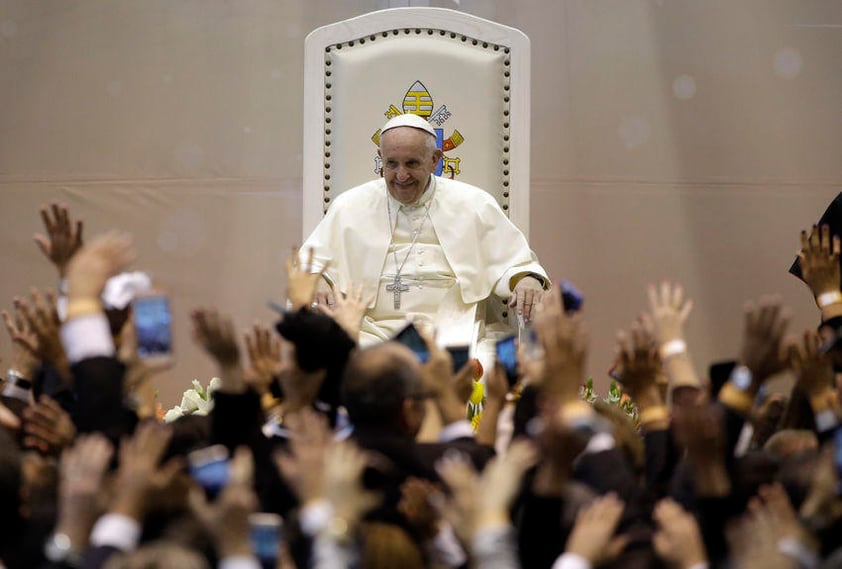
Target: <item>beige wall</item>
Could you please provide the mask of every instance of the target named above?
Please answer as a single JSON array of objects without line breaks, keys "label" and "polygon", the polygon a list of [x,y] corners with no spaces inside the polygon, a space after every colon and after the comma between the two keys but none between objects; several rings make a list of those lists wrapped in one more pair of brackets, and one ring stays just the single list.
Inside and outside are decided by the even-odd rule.
[{"label": "beige wall", "polygon": [[[593,339],[590,371],[600,385],[612,354],[614,334],[644,307],[646,282],[663,278],[681,279],[697,302],[689,336],[699,363],[736,354],[743,300],[767,292],[780,292],[796,312],[796,327],[814,326],[817,314],[806,291],[785,272],[798,244],[798,231],[813,221],[839,190],[842,168],[839,160],[842,45],[838,40],[842,6],[836,1],[558,0],[465,0],[428,2],[434,6],[459,9],[522,29],[532,39],[532,244],[552,275],[571,279],[585,291]],[[32,285],[52,285],[55,277],[30,240],[39,225],[38,206],[60,199],[86,220],[88,235],[117,226],[133,232],[140,251],[139,265],[174,295],[178,366],[158,383],[164,405],[174,404],[194,376],[205,380],[213,369],[190,340],[187,313],[195,304],[213,304],[234,313],[239,327],[271,316],[264,302],[283,297],[282,258],[300,237],[303,40],[314,27],[387,6],[384,1],[202,0],[0,0],[0,241],[3,245],[2,306]],[[0,337],[0,356],[8,360],[9,341]]]}]

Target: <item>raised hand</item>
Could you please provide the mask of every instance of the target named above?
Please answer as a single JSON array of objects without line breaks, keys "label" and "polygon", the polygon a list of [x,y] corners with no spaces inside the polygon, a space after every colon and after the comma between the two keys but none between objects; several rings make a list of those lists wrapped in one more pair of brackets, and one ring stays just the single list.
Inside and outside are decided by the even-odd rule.
[{"label": "raised hand", "polygon": [[425,342],[429,353],[429,359],[421,367],[422,382],[425,390],[434,394],[434,401],[440,413],[444,424],[452,423],[465,418],[466,410],[466,401],[460,398],[460,386],[472,379],[476,364],[470,361],[454,375],[452,370],[453,364],[451,355],[446,349],[439,347],[432,336],[425,331],[418,330]]},{"label": "raised hand", "polygon": [[44,295],[36,288],[31,288],[32,306],[23,298],[16,304],[28,327],[35,340],[34,345],[38,347],[33,351],[37,358],[50,363],[56,370],[64,381],[68,384],[73,381],[65,351],[61,343],[59,332],[61,325],[56,306],[56,298],[52,291],[47,291]]},{"label": "raised hand", "polygon": [[565,552],[575,554],[595,565],[600,561],[609,560],[618,555],[626,545],[627,539],[623,536],[614,537],[614,533],[625,508],[625,504],[612,492],[596,499],[588,505],[582,506],[577,515],[575,524],[566,544]]},{"label": "raised hand", "polygon": [[465,543],[470,543],[475,532],[484,526],[506,525],[510,523],[509,509],[519,489],[523,475],[538,459],[537,451],[531,442],[521,440],[513,443],[505,456],[493,459],[479,475],[466,456],[461,454],[447,454],[436,463],[436,470],[451,490],[451,497],[444,505],[444,516]]},{"label": "raised hand", "polygon": [[326,377],[327,373],[325,369],[310,371],[304,371],[298,366],[295,345],[281,337],[281,368],[278,376],[284,396],[283,406],[286,414],[294,413],[311,405],[316,398]]},{"label": "raised hand", "polygon": [[60,278],[64,278],[68,262],[82,246],[83,221],[77,219],[75,226],[70,219],[66,206],[56,203],[52,203],[49,210],[45,207],[40,210],[41,217],[45,227],[46,235],[38,233],[34,235],[33,239],[45,256],[55,265],[59,272]]},{"label": "raised hand", "polygon": [[128,234],[116,232],[110,232],[105,234],[98,236],[85,246],[78,250],[67,265],[68,299],[69,299],[68,314],[72,312],[70,304],[75,300],[89,300],[98,302],[107,279],[126,269],[134,260],[136,255],[131,238]]},{"label": "raised hand", "polygon": [[245,332],[244,338],[250,363],[250,367],[247,374],[247,379],[256,389],[260,393],[267,392],[274,378],[280,376],[284,369],[284,365],[281,354],[281,338],[276,335],[267,327],[255,323],[251,332]]},{"label": "raised hand", "polygon": [[634,322],[628,333],[621,331],[617,334],[618,350],[618,360],[622,383],[625,390],[639,405],[650,406],[663,404],[656,383],[657,376],[660,369],[661,363],[654,337],[640,323]]},{"label": "raised hand", "polygon": [[398,510],[407,520],[412,528],[425,540],[434,538],[440,529],[440,513],[432,503],[441,496],[441,490],[435,483],[410,476],[401,487],[401,499],[398,505]]},{"label": "raised hand", "polygon": [[651,283],[648,288],[648,292],[650,307],[656,340],[662,346],[671,341],[684,339],[684,327],[693,307],[693,300],[684,298],[684,290],[680,284],[663,281],[659,288]]},{"label": "raised hand", "polygon": [[193,311],[191,315],[193,323],[193,335],[194,339],[218,365],[222,382],[221,389],[225,391],[241,391],[244,387],[240,362],[240,352],[236,342],[233,323],[230,317],[219,314],[215,309],[198,308]]},{"label": "raised hand", "polygon": [[790,318],[790,312],[783,308],[779,297],[763,297],[756,303],[748,302],[745,307],[745,324],[741,354],[740,363],[748,367],[752,374],[753,390],[758,389],[767,378],[783,369],[785,362],[782,356],[782,345],[784,337]]},{"label": "raised hand", "polygon": [[23,427],[24,434],[23,443],[24,447],[35,449],[45,454],[58,456],[62,450],[73,442],[76,434],[76,428],[68,413],[55,401],[47,395],[41,395],[39,401],[24,410],[23,415],[24,422]]},{"label": "raised hand", "polygon": [[536,318],[534,325],[538,338],[544,349],[544,378],[539,382],[545,394],[560,403],[579,401],[578,388],[584,378],[586,353],[589,338],[579,314],[567,315],[563,309],[559,290],[546,294],[543,301],[543,308]]},{"label": "raised hand", "polygon": [[722,408],[716,405],[701,404],[683,407],[681,412],[674,416],[676,439],[687,449],[687,460],[694,473],[696,495],[701,496],[724,496],[730,492],[731,484],[725,465],[725,455],[726,441]]},{"label": "raised hand", "polygon": [[122,514],[142,522],[145,515],[149,496],[167,486],[177,471],[183,467],[183,460],[179,458],[172,459],[163,466],[158,466],[172,436],[171,427],[152,421],[140,423],[132,437],[121,442],[119,456],[120,463],[118,468],[116,484],[120,491],[114,495],[110,508],[111,512]]},{"label": "raised hand", "polygon": [[195,487],[189,497],[190,506],[196,516],[213,538],[215,547],[220,558],[226,558],[236,556],[251,556],[249,516],[257,510],[258,500],[253,489],[254,467],[252,455],[248,447],[238,447],[229,464],[229,476],[226,485],[213,504],[209,504],[203,492]]},{"label": "raised hand", "polygon": [[353,339],[358,339],[362,321],[370,303],[375,298],[373,293],[364,298],[363,294],[364,286],[360,285],[356,290],[351,282],[348,294],[333,297],[330,302],[319,302],[320,310],[335,320],[348,334]]},{"label": "raised hand", "polygon": [[[835,375],[832,363],[829,355],[821,349],[821,339],[815,331],[805,330],[802,342],[790,341],[788,348],[788,359],[789,367],[798,375],[798,383],[803,389],[814,405],[818,398],[834,390]],[[813,409],[817,412],[825,409]]]},{"label": "raised hand", "polygon": [[287,285],[287,296],[291,303],[293,311],[313,304],[318,284],[322,279],[324,272],[328,267],[327,263],[319,272],[313,272],[313,265],[314,249],[310,248],[306,263],[301,264],[299,247],[293,247],[292,254],[286,261]]},{"label": "raised hand", "polygon": [[67,535],[70,539],[72,550],[81,552],[86,549],[91,529],[100,512],[100,501],[106,472],[113,454],[113,446],[102,434],[94,433],[80,436],[74,445],[62,452],[59,470],[59,485],[58,518],[55,533]]},{"label": "raised hand", "polygon": [[15,313],[14,319],[6,310],[1,311],[6,329],[12,341],[12,355],[10,367],[18,373],[25,379],[31,380],[36,366],[40,357],[40,347],[37,336],[30,328],[24,301],[17,297],[14,299]]},{"label": "raised hand", "polygon": [[326,497],[335,509],[336,515],[347,523],[350,527],[354,527],[364,515],[377,506],[382,501],[382,496],[375,492],[365,489],[362,482],[362,474],[369,462],[366,454],[350,441],[341,441],[327,447],[324,464],[323,477],[323,483],[326,490]]},{"label": "raised hand", "polygon": [[[801,250],[798,254],[803,278],[821,306],[820,297],[825,294],[839,293],[840,289],[840,237],[835,235],[831,237],[829,225],[825,224],[819,228],[814,224],[809,237],[806,231],[801,231]],[[841,297],[836,301],[842,301]]]},{"label": "raised hand", "polygon": [[654,536],[653,541],[657,554],[665,561],[678,569],[690,569],[707,562],[707,556],[699,527],[694,517],[670,498],[665,498],[656,505],[652,516],[657,525],[657,530]]},{"label": "raised hand", "polygon": [[323,472],[324,473],[327,449],[332,443],[332,437],[326,418],[311,409],[302,409],[301,411],[285,419],[285,425],[290,433],[289,453],[280,453],[276,455],[275,460],[279,470],[298,497],[302,504],[326,497],[327,490],[324,486]]}]

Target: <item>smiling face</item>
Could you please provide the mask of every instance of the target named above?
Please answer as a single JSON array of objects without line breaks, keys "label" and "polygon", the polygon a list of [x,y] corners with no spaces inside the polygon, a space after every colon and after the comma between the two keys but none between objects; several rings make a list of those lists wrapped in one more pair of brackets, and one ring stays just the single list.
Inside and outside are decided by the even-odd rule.
[{"label": "smiling face", "polygon": [[435,170],[442,153],[435,146],[435,139],[425,131],[410,127],[395,127],[382,134],[379,154],[382,159],[383,173],[388,191],[392,197],[404,204],[414,203],[420,198],[427,186],[431,175]]}]

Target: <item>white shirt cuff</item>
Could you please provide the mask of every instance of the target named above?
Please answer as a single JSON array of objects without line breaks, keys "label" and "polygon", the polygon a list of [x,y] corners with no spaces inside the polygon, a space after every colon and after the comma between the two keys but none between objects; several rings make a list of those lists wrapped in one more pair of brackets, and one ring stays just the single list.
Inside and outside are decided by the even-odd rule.
[{"label": "white shirt cuff", "polygon": [[63,323],[60,331],[61,339],[68,360],[71,365],[88,358],[97,357],[112,357],[116,351],[107,318],[104,313],[98,313],[79,316]]},{"label": "white shirt cuff", "polygon": [[314,537],[327,528],[334,514],[334,508],[327,500],[321,499],[306,504],[300,511],[299,516],[299,522],[302,532],[309,537]]},{"label": "white shirt cuff", "polygon": [[616,442],[612,434],[606,433],[598,433],[590,438],[586,447],[581,454],[593,454],[614,449],[616,446]]},{"label": "white shirt cuff", "polygon": [[825,410],[816,414],[815,415],[815,422],[818,433],[822,433],[835,429],[839,423],[839,420],[836,414],[833,410]]},{"label": "white shirt cuff", "polygon": [[114,513],[107,513],[98,519],[91,533],[90,544],[95,547],[104,546],[111,546],[125,552],[134,550],[138,545],[141,535],[142,527],[138,521],[128,516]]},{"label": "white shirt cuff", "polygon": [[551,569],[591,569],[592,565],[589,561],[577,554],[573,553],[563,553],[554,563]]},{"label": "white shirt cuff", "polygon": [[218,564],[218,569],[261,569],[260,564],[256,558],[252,556],[238,555],[236,556],[232,556],[221,559]]},{"label": "white shirt cuff", "polygon": [[782,554],[796,561],[800,567],[812,568],[817,566],[819,560],[815,552],[806,547],[802,542],[795,538],[791,537],[783,537],[778,542],[778,551]]},{"label": "white shirt cuff", "polygon": [[447,523],[442,523],[440,528],[434,539],[425,545],[429,556],[434,559],[441,562],[445,567],[458,567],[464,565],[468,559],[465,552],[462,548],[455,534],[451,525]]},{"label": "white shirt cuff", "polygon": [[443,443],[452,441],[461,438],[474,438],[475,435],[470,422],[466,420],[461,420],[449,424],[443,427],[439,433],[438,440]]}]

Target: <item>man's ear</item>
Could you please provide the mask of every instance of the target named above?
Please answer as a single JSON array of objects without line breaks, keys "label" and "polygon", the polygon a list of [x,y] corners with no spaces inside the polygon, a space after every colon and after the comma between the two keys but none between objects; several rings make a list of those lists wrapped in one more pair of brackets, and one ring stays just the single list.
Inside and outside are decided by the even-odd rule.
[{"label": "man's ear", "polygon": [[442,150],[437,148],[433,153],[433,166],[435,167],[441,159],[443,157],[443,153]]}]

